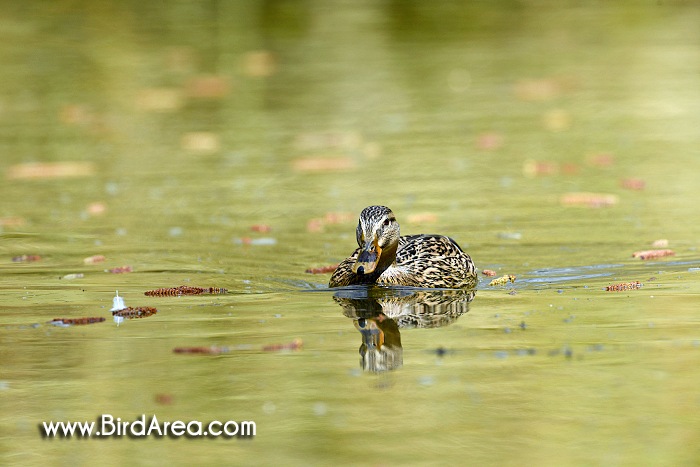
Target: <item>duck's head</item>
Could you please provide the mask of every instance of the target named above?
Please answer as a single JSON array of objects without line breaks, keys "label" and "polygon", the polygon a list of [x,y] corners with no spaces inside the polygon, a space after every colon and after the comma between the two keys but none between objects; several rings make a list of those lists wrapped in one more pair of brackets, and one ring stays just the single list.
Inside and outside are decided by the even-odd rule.
[{"label": "duck's head", "polygon": [[355,274],[371,274],[378,268],[381,270],[385,269],[395,261],[400,234],[400,228],[392,211],[384,206],[371,206],[364,209],[360,215],[356,232],[357,243],[360,248],[360,252],[352,269]]}]

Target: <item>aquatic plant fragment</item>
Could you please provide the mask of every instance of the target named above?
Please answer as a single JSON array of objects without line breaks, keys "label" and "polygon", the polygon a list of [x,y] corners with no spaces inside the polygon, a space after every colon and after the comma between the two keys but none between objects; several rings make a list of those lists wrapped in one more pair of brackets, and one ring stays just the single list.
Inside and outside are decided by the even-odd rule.
[{"label": "aquatic plant fragment", "polygon": [[489,286],[494,286],[505,285],[509,282],[514,283],[516,279],[516,275],[505,275],[493,280],[489,283]]},{"label": "aquatic plant fragment", "polygon": [[162,288],[150,290],[143,293],[147,296],[171,296],[194,295],[210,294],[214,295],[219,294],[224,294],[228,293],[227,289],[211,287],[207,288],[188,286],[182,285],[182,286],[167,288]]},{"label": "aquatic plant fragment", "polygon": [[676,255],[674,251],[669,249],[657,249],[655,250],[647,250],[634,252],[631,257],[639,258],[643,260],[652,259],[668,256]]},{"label": "aquatic plant fragment", "polygon": [[622,283],[606,286],[605,291],[623,291],[639,289],[642,287],[642,283],[639,281],[635,281],[627,283]]},{"label": "aquatic plant fragment", "polygon": [[84,325],[98,323],[107,320],[103,317],[83,317],[81,318],[55,318],[47,323],[58,326],[65,327],[73,325]]}]

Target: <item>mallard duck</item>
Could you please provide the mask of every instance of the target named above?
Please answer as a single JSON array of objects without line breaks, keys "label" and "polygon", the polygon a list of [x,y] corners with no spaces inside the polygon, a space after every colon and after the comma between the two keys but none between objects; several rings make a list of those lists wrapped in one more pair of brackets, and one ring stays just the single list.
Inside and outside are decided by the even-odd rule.
[{"label": "mallard duck", "polygon": [[464,252],[455,241],[448,237],[439,235],[422,235],[400,236],[400,227],[393,212],[386,206],[369,206],[361,212],[356,230],[357,248],[350,257],[341,262],[332,275],[328,286],[336,287],[360,284],[394,285],[427,288],[470,288],[476,286],[476,268],[470,256]]}]

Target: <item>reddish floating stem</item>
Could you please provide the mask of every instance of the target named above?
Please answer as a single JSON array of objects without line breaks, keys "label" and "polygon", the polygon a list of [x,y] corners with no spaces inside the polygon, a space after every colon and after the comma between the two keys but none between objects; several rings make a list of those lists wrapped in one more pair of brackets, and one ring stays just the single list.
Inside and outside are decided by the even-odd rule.
[{"label": "reddish floating stem", "polygon": [[643,260],[675,255],[675,251],[668,249],[659,249],[655,250],[647,250],[634,252],[632,255],[634,258],[638,257]]},{"label": "reddish floating stem", "polygon": [[112,312],[112,315],[121,317],[125,319],[132,319],[143,318],[151,316],[157,313],[157,309],[152,307],[128,307],[123,309]]},{"label": "reddish floating stem", "polygon": [[196,354],[213,355],[217,355],[223,353],[228,353],[229,350],[228,347],[220,347],[214,346],[208,347],[202,346],[200,347],[177,347],[173,349],[173,353],[184,354]]},{"label": "reddish floating stem", "polygon": [[608,286],[604,289],[607,291],[622,291],[639,289],[642,287],[642,283],[638,281],[635,281],[627,283],[621,283]]},{"label": "reddish floating stem", "polygon": [[143,294],[147,296],[173,296],[190,295],[213,294],[226,294],[228,291],[224,288],[219,288],[211,287],[207,288],[188,286],[182,286],[167,288],[161,288],[147,291]]},{"label": "reddish floating stem", "polygon": [[84,317],[80,318],[56,318],[48,322],[51,324],[60,325],[84,325],[97,323],[105,321],[105,317]]}]

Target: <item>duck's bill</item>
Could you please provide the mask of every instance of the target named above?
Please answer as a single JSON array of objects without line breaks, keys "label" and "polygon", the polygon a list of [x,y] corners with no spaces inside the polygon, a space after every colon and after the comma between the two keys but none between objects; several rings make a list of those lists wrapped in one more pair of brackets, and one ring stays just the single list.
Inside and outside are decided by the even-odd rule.
[{"label": "duck's bill", "polygon": [[382,249],[375,245],[372,249],[366,247],[362,250],[361,250],[355,263],[352,269],[355,274],[367,274],[371,273],[376,269]]}]

